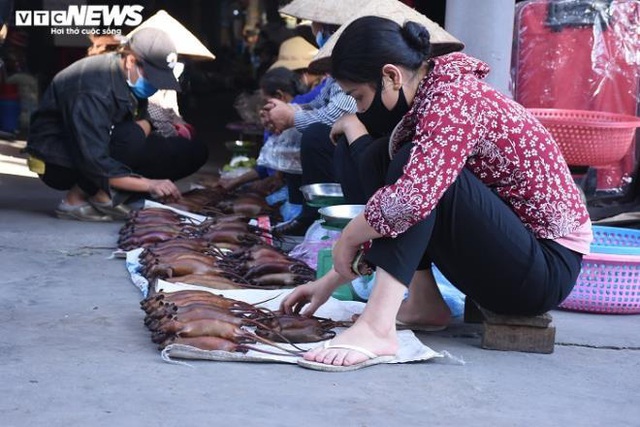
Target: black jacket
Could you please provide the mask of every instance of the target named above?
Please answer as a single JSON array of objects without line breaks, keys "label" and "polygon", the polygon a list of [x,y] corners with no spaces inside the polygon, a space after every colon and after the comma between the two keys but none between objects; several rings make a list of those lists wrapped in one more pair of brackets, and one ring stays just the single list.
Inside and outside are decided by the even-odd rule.
[{"label": "black jacket", "polygon": [[130,91],[126,81],[126,77],[120,66],[120,56],[115,53],[87,57],[74,63],[57,74],[45,92],[41,104],[32,116],[26,151],[45,162],[75,169],[107,192],[109,188],[108,178],[134,175],[129,167],[111,157],[109,147],[111,128],[119,122],[134,120],[142,116],[138,111],[146,111],[146,101],[138,101]]}]

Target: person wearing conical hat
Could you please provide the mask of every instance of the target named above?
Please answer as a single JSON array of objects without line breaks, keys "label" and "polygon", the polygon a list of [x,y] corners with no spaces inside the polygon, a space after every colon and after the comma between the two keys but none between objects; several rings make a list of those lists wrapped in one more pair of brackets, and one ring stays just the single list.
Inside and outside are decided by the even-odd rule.
[{"label": "person wearing conical hat", "polygon": [[[318,51],[317,47],[306,41],[303,37],[297,36],[285,40],[281,45],[277,59],[260,79],[261,93],[265,99],[274,98],[286,103],[297,104],[307,104],[319,95],[327,81],[322,74],[312,73],[308,68],[309,64]],[[294,126],[277,134],[267,131],[257,160],[258,166],[269,168],[280,172],[286,184],[288,192],[288,199],[284,209],[288,215],[283,215],[286,221],[294,218],[300,214],[304,201],[304,197],[299,189],[301,185],[300,146],[301,134]],[[221,179],[219,183],[225,188],[234,188],[248,181],[260,178],[258,171],[254,169],[238,177]]]},{"label": "person wearing conical hat", "polygon": [[331,134],[343,133],[353,145],[372,134],[390,134],[383,154],[392,158],[381,167],[369,161],[363,179],[384,180],[384,184],[371,195],[362,213],[351,220],[332,249],[334,268],[319,280],[298,287],[281,303],[283,311],[311,315],[327,300],[337,286],[375,269],[373,290],[363,312],[351,327],[325,344],[308,351],[297,363],[306,368],[327,371],[346,371],[394,361],[399,348],[398,327],[420,330],[445,328],[452,315],[440,292],[431,270],[433,263],[455,287],[483,308],[504,315],[536,316],[555,308],[571,293],[580,272],[583,254],[589,254],[592,232],[589,214],[559,148],[550,133],[528,110],[483,81],[489,70],[486,63],[458,52],[433,57],[429,30],[412,20],[401,24],[386,18],[367,16],[351,21],[335,44],[331,59],[331,73],[341,87],[355,98],[358,108],[357,121],[344,117],[335,124]]},{"label": "person wearing conical hat", "polygon": [[[314,100],[321,92],[328,80],[323,73],[312,72],[309,68],[309,64],[319,49],[300,36],[295,36],[284,41],[280,47],[277,59],[271,66],[263,78],[268,75],[274,70],[280,69],[279,73],[282,74],[282,68],[292,71],[297,75],[300,83],[305,89],[299,93],[292,99],[285,101],[293,105],[306,104]],[[276,162],[270,162],[272,168],[280,171],[286,184],[288,197],[286,205],[287,211],[293,215],[283,215],[286,221],[293,219],[301,213],[304,205],[304,197],[300,189],[302,185],[302,170],[300,164],[300,153],[301,133],[293,126],[277,135],[266,132],[263,148],[275,147],[273,157],[287,157],[294,166],[278,167]],[[260,163],[260,156],[257,163],[267,165],[267,161]],[[267,156],[261,152],[268,150],[260,150],[264,160]],[[263,93],[268,95],[269,91],[265,92],[263,87]]]},{"label": "person wearing conical hat", "polygon": [[[393,17],[399,14],[410,16],[418,15],[423,22],[427,22],[430,29],[434,29],[434,45],[442,52],[461,49],[463,44],[422,15],[397,0],[355,0],[347,2],[340,0],[294,0],[280,9],[280,12],[301,19],[310,20],[313,32],[320,50],[313,62],[311,68],[320,71],[327,71],[327,63],[315,60],[336,37],[332,35],[344,24],[364,10],[369,10],[374,14],[389,15]],[[336,181],[334,160],[336,156],[334,145],[326,143],[326,138],[304,138],[302,145],[303,171],[302,182],[307,184]],[[316,211],[306,205],[301,217],[290,223],[277,226],[274,231],[286,234],[303,235],[305,230],[317,217]],[[295,112],[281,104],[275,103],[270,115],[271,124],[277,128],[285,123],[291,124]],[[361,189],[355,189],[347,198],[354,203],[362,202]],[[348,150],[342,144],[338,144],[339,153]],[[353,178],[352,187],[358,187],[358,180]],[[340,166],[344,168],[349,167],[349,162]],[[338,155],[338,162],[345,156]],[[313,128],[319,133],[319,125]]]},{"label": "person wearing conical hat", "polygon": [[311,72],[309,65],[318,52],[318,48],[314,46],[300,36],[295,36],[284,41],[280,46],[278,56],[275,62],[270,66],[268,70],[280,67],[286,68],[299,74],[302,82],[310,89],[314,89],[324,78],[324,74]]},{"label": "person wearing conical hat", "polygon": [[340,27],[332,32],[332,37],[326,38],[317,55],[312,63],[312,67],[324,70],[329,68],[329,61],[332,48],[345,27],[355,19],[364,16],[378,16],[394,20],[400,24],[407,20],[411,20],[420,23],[426,27],[431,34],[433,57],[464,49],[464,44],[429,18],[398,0],[352,0],[347,2],[340,0],[294,0],[282,8],[279,12],[299,18],[326,24],[332,24]]},{"label": "person wearing conical hat", "polygon": [[[355,112],[355,101],[341,89],[334,79],[329,76],[325,80],[324,85],[316,97],[304,104],[298,104],[286,103],[277,99],[269,99],[261,114],[262,121],[266,129],[272,132],[280,133],[294,127],[302,133],[301,146],[301,154],[302,174],[300,178],[300,185],[291,185],[292,190],[302,185],[335,181],[332,163],[335,147],[329,137],[331,126],[341,117]],[[272,230],[275,234],[294,236],[303,236],[309,227],[318,217],[317,209],[304,204],[301,215],[291,220],[274,226]],[[321,30],[327,32],[330,27],[323,25],[316,25],[312,24],[312,29],[317,37]],[[294,203],[303,202],[303,195],[298,190],[297,195],[291,195]]]}]

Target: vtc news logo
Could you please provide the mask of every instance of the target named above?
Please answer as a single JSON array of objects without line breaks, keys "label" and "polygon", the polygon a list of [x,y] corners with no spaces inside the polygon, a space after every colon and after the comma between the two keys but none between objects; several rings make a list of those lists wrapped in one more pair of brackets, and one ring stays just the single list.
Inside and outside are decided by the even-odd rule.
[{"label": "vtc news logo", "polygon": [[141,12],[144,6],[138,5],[113,6],[99,5],[70,5],[67,10],[15,10],[15,26],[22,26],[80,27],[85,26],[106,26],[106,27],[127,25],[128,26],[138,26],[142,21],[142,17]]}]

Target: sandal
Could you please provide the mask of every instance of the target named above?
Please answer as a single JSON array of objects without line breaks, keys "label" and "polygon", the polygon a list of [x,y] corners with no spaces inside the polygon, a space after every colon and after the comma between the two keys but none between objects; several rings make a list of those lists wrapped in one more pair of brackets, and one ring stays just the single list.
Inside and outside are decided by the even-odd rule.
[{"label": "sandal", "polygon": [[63,201],[55,209],[56,216],[61,219],[65,219],[94,222],[106,222],[113,221],[112,217],[104,214],[95,209],[91,204],[87,203],[80,205],[70,205]]},{"label": "sandal", "polygon": [[114,207],[111,202],[102,203],[90,200],[90,204],[99,212],[103,214],[111,217],[115,220],[127,220],[132,209],[124,204],[120,204]]},{"label": "sandal", "polygon": [[387,363],[392,363],[396,358],[395,356],[387,355],[378,355],[364,348],[358,346],[343,344],[332,345],[330,341],[326,341],[323,346],[326,349],[343,349],[360,353],[366,357],[366,359],[358,363],[350,365],[334,365],[302,359],[303,358],[297,360],[297,364],[302,367],[309,369],[330,372],[341,372],[358,370],[367,367]]}]

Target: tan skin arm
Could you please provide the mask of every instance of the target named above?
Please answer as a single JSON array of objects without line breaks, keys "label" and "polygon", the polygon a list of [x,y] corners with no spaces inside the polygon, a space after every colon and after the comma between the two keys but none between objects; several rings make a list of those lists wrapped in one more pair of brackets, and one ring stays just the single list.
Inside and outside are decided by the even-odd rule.
[{"label": "tan skin arm", "polygon": [[136,121],[136,124],[141,127],[145,135],[145,137],[148,137],[151,132],[151,126],[150,122],[144,119]]},{"label": "tan skin arm", "polygon": [[365,221],[364,214],[360,214],[348,223],[338,240],[335,244],[332,253],[334,264],[333,268],[323,277],[315,281],[298,286],[288,295],[281,302],[280,308],[287,313],[300,313],[306,316],[310,316],[323,304],[328,300],[332,293],[339,285],[349,282],[357,277],[351,269],[351,265],[361,244],[382,236]]},{"label": "tan skin arm", "polygon": [[142,177],[128,176],[124,177],[109,178],[109,184],[117,189],[141,193],[148,192],[154,197],[163,199],[176,200],[180,198],[181,194],[179,190],[171,180],[155,180]]},{"label": "tan skin arm", "polygon": [[[116,189],[142,193],[147,192],[157,198],[172,200],[176,200],[180,198],[181,193],[171,180],[157,180],[140,177],[126,176],[128,177],[118,177],[109,179],[109,184]],[[151,124],[146,120],[139,120],[136,122],[142,129],[147,137],[151,131]]]},{"label": "tan skin arm", "polygon": [[349,222],[343,231],[340,237],[334,246],[332,253],[334,265],[333,267],[338,274],[344,278],[351,280],[357,277],[351,269],[351,265],[361,245],[367,241],[383,237],[376,230],[367,223],[363,213],[361,213]]},{"label": "tan skin arm", "polygon": [[343,116],[334,123],[330,132],[330,137],[333,143],[336,144],[339,137],[343,135],[347,138],[348,144],[350,144],[359,138],[369,133],[368,132],[365,126],[359,120],[355,114],[348,114]]},{"label": "tan skin arm", "polygon": [[280,133],[287,129],[294,127],[294,119],[296,108],[285,102],[275,98],[270,98],[265,105],[261,113],[263,117],[263,124],[266,124],[267,128],[268,129],[273,132]]}]

